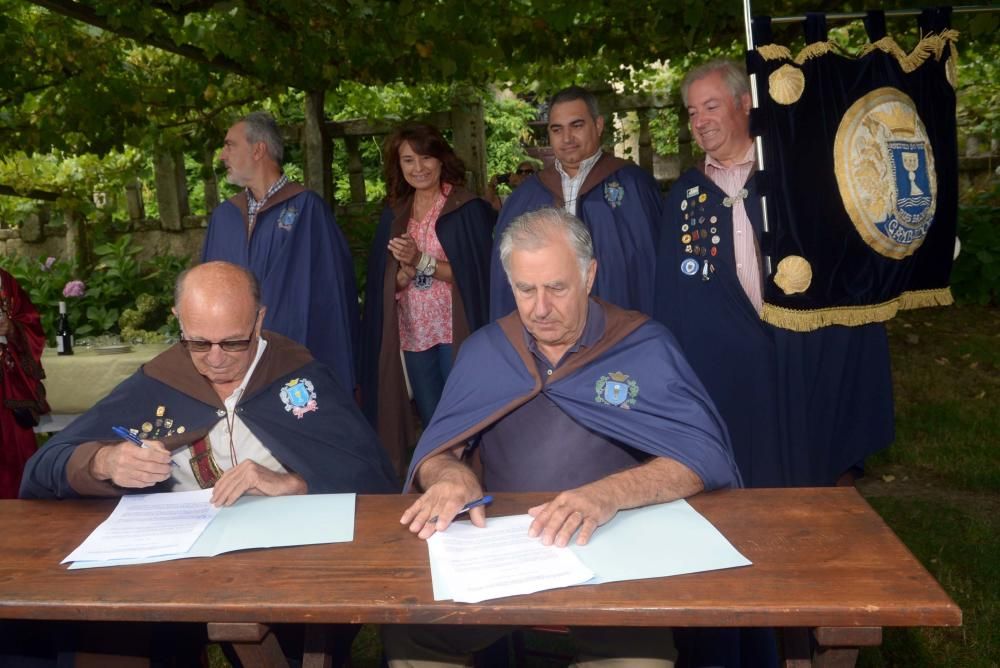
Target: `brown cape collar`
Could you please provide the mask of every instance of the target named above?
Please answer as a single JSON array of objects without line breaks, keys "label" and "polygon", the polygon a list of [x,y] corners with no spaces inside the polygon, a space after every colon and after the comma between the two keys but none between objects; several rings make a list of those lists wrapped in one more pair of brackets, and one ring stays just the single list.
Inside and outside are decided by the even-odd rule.
[{"label": "brown cape collar", "polygon": [[[258,212],[258,216],[277,205],[307,190],[303,185],[290,181],[288,181],[285,185],[272,195],[265,203]],[[249,226],[248,203],[248,199],[245,187],[242,191],[227,200],[238,208],[240,212],[245,225]]]},{"label": "brown cape collar", "polygon": [[[588,174],[581,187],[578,196],[578,200],[613,173],[627,165],[634,164],[629,161],[617,157],[612,154],[604,152]],[[554,165],[545,168],[539,173],[538,177],[543,186],[553,195],[555,206],[562,208],[565,204],[563,196],[561,176]]]},{"label": "brown cape collar", "polygon": [[[569,357],[547,377],[546,383],[551,383],[567,376],[590,363],[648,320],[648,316],[636,311],[626,310],[596,297],[591,297],[589,308],[603,308],[605,317],[604,330],[595,345],[583,348]],[[524,333],[525,329],[518,312],[515,311],[497,321],[506,336],[521,358],[527,369],[536,380],[536,385],[540,390],[541,382],[534,356],[528,348]]]},{"label": "brown cape collar", "polygon": [[[188,353],[179,342],[141,367],[143,374],[163,383],[193,398],[214,407],[224,408],[223,402],[206,378],[198,373]],[[262,331],[262,337],[267,340],[267,345],[240,400],[241,403],[281,377],[303,366],[314,359],[306,348],[286,337],[271,331]]]},{"label": "brown cape collar", "polygon": [[[626,310],[596,297],[591,297],[590,308],[604,308],[605,324],[603,336],[591,347],[583,349],[571,356],[548,377],[544,383],[525,339],[525,329],[517,310],[495,321],[518,354],[534,381],[533,388],[527,394],[516,397],[482,421],[436,447],[420,461],[425,461],[432,456],[460,445],[535,397],[542,391],[545,383],[551,383],[564,378],[594,361],[647,321],[649,317],[639,312]],[[409,479],[406,490],[410,492],[415,480]],[[413,470],[419,470],[420,463]]]}]

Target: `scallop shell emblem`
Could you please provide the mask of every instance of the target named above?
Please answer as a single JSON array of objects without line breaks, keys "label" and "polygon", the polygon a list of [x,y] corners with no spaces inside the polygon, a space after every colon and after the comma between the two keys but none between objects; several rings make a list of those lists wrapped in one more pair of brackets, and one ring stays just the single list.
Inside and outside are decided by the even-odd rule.
[{"label": "scallop shell emblem", "polygon": [[774,280],[775,284],[787,295],[805,292],[811,283],[812,273],[810,264],[805,258],[795,255],[791,255],[782,259],[778,264]]},{"label": "scallop shell emblem", "polygon": [[789,64],[785,64],[770,74],[768,79],[770,95],[778,104],[789,105],[798,101],[804,90],[805,84],[804,75],[800,69]]}]

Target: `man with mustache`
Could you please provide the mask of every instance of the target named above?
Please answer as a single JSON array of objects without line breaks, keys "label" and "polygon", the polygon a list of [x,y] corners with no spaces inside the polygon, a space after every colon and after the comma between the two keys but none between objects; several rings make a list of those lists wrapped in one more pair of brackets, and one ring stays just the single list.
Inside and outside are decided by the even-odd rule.
[{"label": "man with mustache", "polygon": [[[555,157],[555,164],[528,178],[507,198],[500,212],[494,239],[498,241],[512,220],[524,213],[546,207],[561,208],[583,221],[592,236],[596,259],[601,268],[593,289],[594,295],[622,307],[652,313],[657,232],[661,208],[661,195],[657,184],[651,175],[632,163],[602,151],[601,138],[605,123],[593,94],[576,85],[554,94],[549,103],[548,134]],[[490,316],[495,320],[514,310],[514,297],[500,264],[498,245],[495,240],[491,267]]]},{"label": "man with mustache", "polygon": [[345,388],[352,391],[355,385],[354,362],[359,332],[356,282],[351,252],[328,204],[318,194],[288,180],[281,168],[284,151],[283,139],[275,120],[266,112],[253,112],[234,124],[228,131],[219,158],[226,168],[226,180],[245,189],[213,210],[203,247],[202,261],[224,260],[252,270],[261,285],[262,301],[269,306],[264,326],[307,347],[317,359],[331,367]]}]

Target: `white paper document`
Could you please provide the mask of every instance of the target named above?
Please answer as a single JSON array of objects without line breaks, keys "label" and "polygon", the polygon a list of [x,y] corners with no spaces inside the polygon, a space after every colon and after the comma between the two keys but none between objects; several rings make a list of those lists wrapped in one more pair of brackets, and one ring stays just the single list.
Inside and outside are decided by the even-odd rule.
[{"label": "white paper document", "polygon": [[703,516],[682,499],[673,502],[628,510],[619,512],[612,521],[596,530],[587,545],[579,546],[571,543],[569,547],[596,575],[589,584],[660,577],[746,566],[752,564]]},{"label": "white paper document", "polygon": [[[103,557],[97,560],[79,560],[70,565],[71,570],[100,567],[149,563],[186,558],[214,556],[228,552],[247,549],[348,542],[353,541],[356,494],[324,494],[276,497],[242,496],[234,505],[216,510],[215,518],[185,551],[156,556],[119,558]],[[164,493],[150,496],[175,497],[185,493]],[[193,493],[208,493],[205,499],[210,499],[211,489]]]},{"label": "white paper document", "polygon": [[479,602],[484,600],[579,584],[592,578],[593,574],[571,551],[543,545],[538,538],[530,538],[527,532],[533,518],[527,515],[491,518],[486,529],[478,528],[467,522],[452,523],[447,531],[436,533],[427,540],[432,568],[436,600],[439,580],[447,592],[446,598],[461,602]]},{"label": "white paper document", "polygon": [[[446,532],[433,534],[428,543],[435,600],[473,602],[579,584],[591,584],[668,576],[752,565],[713,525],[683,500],[620,512],[610,522],[598,528],[586,546],[571,544],[566,548],[546,547],[526,534],[533,518],[527,515],[487,518],[487,529],[476,528],[467,521],[453,523]],[[524,557],[517,549],[523,545],[544,552],[544,564],[569,555],[593,576],[580,580],[567,576],[570,567],[553,568],[551,577],[543,570],[535,570],[535,562]],[[494,541],[500,541],[500,550]]]},{"label": "white paper document", "polygon": [[122,497],[112,514],[87,537],[84,542],[61,562],[153,557],[187,552],[220,510],[210,503],[212,489],[186,492],[131,495]]}]

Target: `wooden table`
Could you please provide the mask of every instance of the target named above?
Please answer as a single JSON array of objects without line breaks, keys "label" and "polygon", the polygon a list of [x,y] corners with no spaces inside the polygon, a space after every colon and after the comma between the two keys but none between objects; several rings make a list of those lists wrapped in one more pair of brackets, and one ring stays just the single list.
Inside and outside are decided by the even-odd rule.
[{"label": "wooden table", "polygon": [[[879,644],[884,626],[960,626],[962,612],[853,488],[734,490],[704,494],[689,500],[754,564],[750,567],[657,579],[568,588],[474,604],[433,601],[426,547],[396,521],[409,499],[397,496],[359,496],[353,543],[249,551],[205,559],[188,559],[148,565],[73,571],[57,564],[112,510],[112,501],[0,501],[0,618],[207,622],[213,639],[234,642],[246,661],[267,665],[284,662],[265,625],[278,622],[395,624],[402,623],[531,625],[706,626],[763,626],[800,630],[786,634],[786,665],[808,665],[809,658],[852,662],[858,646]],[[517,513],[545,498],[544,494],[499,495],[489,511],[493,516]],[[316,651],[321,633],[307,633],[306,666],[323,659]],[[810,657],[805,634],[811,630],[821,647],[819,657]],[[204,588],[185,586],[193,580],[214,583]]]}]

